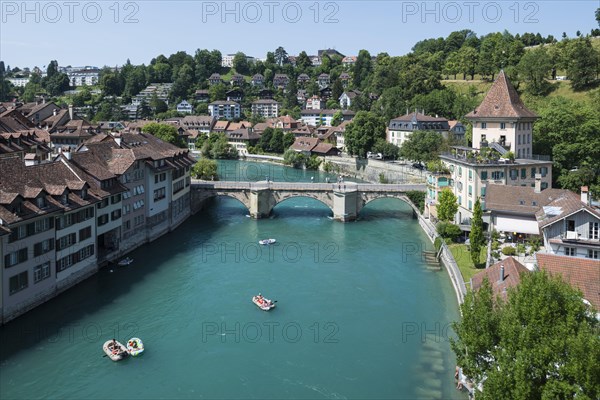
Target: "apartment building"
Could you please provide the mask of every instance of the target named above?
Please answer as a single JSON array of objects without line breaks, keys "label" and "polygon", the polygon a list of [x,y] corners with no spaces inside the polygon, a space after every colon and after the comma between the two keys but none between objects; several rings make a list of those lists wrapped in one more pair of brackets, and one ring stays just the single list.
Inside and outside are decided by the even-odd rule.
[{"label": "apartment building", "polygon": [[263,99],[261,100],[257,100],[253,102],[251,107],[253,115],[259,115],[265,118],[275,118],[279,116],[280,107],[281,105],[277,101],[269,99]]},{"label": "apartment building", "polygon": [[240,104],[232,101],[216,101],[209,104],[208,107],[210,116],[219,119],[225,119],[230,120],[240,118],[241,114],[241,108]]}]

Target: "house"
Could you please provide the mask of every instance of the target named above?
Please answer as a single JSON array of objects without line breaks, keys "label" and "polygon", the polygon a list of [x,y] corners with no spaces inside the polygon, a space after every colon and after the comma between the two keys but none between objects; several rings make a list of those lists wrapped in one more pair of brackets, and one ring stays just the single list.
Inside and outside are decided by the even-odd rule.
[{"label": "house", "polygon": [[499,298],[503,301],[507,300],[507,290],[516,286],[521,282],[521,277],[525,274],[532,273],[526,267],[512,257],[509,257],[474,275],[470,281],[472,290],[477,291],[482,285],[484,280],[487,279],[491,285],[494,294],[496,299]]},{"label": "house", "polygon": [[92,86],[98,84],[99,80],[100,70],[97,68],[90,68],[84,67],[78,69],[67,72],[67,75],[69,79],[70,86],[74,87],[83,86]]},{"label": "house", "polygon": [[107,132],[124,130],[125,126],[122,122],[118,121],[98,121],[97,124],[98,129],[103,132]]},{"label": "house", "polygon": [[310,81],[310,76],[305,73],[301,73],[297,78],[297,82],[298,86],[303,87]]},{"label": "house", "polygon": [[254,132],[252,128],[244,127],[231,131],[227,131],[226,134],[229,143],[237,150],[240,155],[247,155],[248,153],[247,147],[256,145],[256,144],[260,138],[259,134]]},{"label": "house", "polygon": [[330,99],[331,98],[332,90],[329,86],[325,86],[325,87],[319,89],[319,94],[322,99],[326,101]]},{"label": "house", "polygon": [[[473,139],[474,147],[452,146],[452,152],[440,155],[440,159],[449,170],[451,182],[450,188],[457,197],[460,206],[454,220],[465,230],[469,229],[473,205],[478,196],[485,200],[486,185],[491,184],[513,186],[529,186],[543,190],[552,186],[552,163],[548,156],[532,156],[531,129],[537,116],[525,107],[503,71],[499,75],[479,107],[466,116],[473,122]],[[408,128],[405,121],[398,121],[399,127],[389,127],[388,140],[402,140],[397,134],[395,139],[391,132]],[[430,208],[435,206],[437,200],[429,197],[426,202]],[[515,159],[503,157],[509,150],[518,155]]]},{"label": "house", "polygon": [[289,78],[287,74],[275,74],[274,78],[273,79],[273,86],[279,89],[284,89],[289,83]]},{"label": "house", "polygon": [[448,119],[430,116],[416,111],[390,120],[386,134],[388,142],[400,147],[409,138],[413,131],[433,131],[438,133],[442,136],[447,137],[449,129]]},{"label": "house", "polygon": [[230,123],[230,121],[216,121],[212,128],[211,133],[225,133],[227,130]]},{"label": "house", "polygon": [[291,131],[295,138],[308,137],[312,137],[314,133],[315,129],[314,126],[310,126],[305,124],[292,129]]},{"label": "house", "polygon": [[354,67],[355,63],[356,65],[357,57],[355,56],[347,56],[342,59],[342,65],[347,68],[349,69]]},{"label": "house", "polygon": [[325,73],[323,73],[319,75],[317,80],[319,88],[321,89],[330,85],[330,75]]},{"label": "house", "polygon": [[318,50],[318,55],[319,57],[323,57],[325,55],[329,56],[330,58],[333,57],[338,57],[342,59],[345,57],[343,54],[338,51],[334,49],[329,48],[327,49]]},{"label": "house", "polygon": [[353,100],[357,97],[361,95],[361,92],[357,90],[350,90],[342,93],[342,94],[339,98],[340,107],[343,109],[348,109],[351,105]]},{"label": "house", "polygon": [[466,127],[459,121],[453,120],[448,121],[449,127],[449,134],[450,132],[449,138],[453,139],[455,143],[459,143],[462,145],[466,145],[465,135],[466,133]]},{"label": "house", "polygon": [[265,88],[263,89],[261,89],[258,93],[259,99],[273,99],[274,94],[272,90]]},{"label": "house", "polygon": [[49,160],[52,149],[49,147],[50,143],[50,137],[47,131],[39,129],[31,129],[8,133],[0,133],[0,158],[18,157],[19,159],[26,160],[26,164],[35,164]]},{"label": "house", "polygon": [[177,112],[187,114],[192,114],[194,110],[193,111],[193,106],[185,100],[183,100],[183,101],[178,104],[177,104],[176,108]]},{"label": "house", "polygon": [[322,59],[320,56],[311,55],[309,58],[313,67],[318,67],[322,65]]},{"label": "house", "polygon": [[600,261],[600,209],[592,204],[587,187],[582,187],[580,196],[569,191],[560,196],[555,198],[536,213],[536,217],[544,240],[544,246],[549,254],[588,258]]},{"label": "house", "polygon": [[355,112],[348,110],[334,110],[328,109],[312,110],[301,110],[301,118],[304,123],[308,125],[317,126],[323,125],[326,126],[331,126],[331,122],[334,116],[337,112],[341,112],[342,117],[342,121],[347,121],[351,120],[355,116]]},{"label": "house", "polygon": [[261,74],[254,74],[251,80],[251,85],[255,87],[263,87],[264,85],[264,76]]},{"label": "house", "polygon": [[319,96],[315,95],[306,100],[306,102],[305,109],[310,110],[318,110],[326,108],[326,102],[322,100]]},{"label": "house", "polygon": [[245,84],[245,79],[243,75],[235,73],[231,78],[230,83],[233,86],[243,86],[244,82]]},{"label": "house", "polygon": [[481,192],[482,208],[488,216],[489,226],[490,231],[494,230],[511,235],[516,233],[517,237],[525,238],[531,235],[540,236],[540,229],[536,214],[555,199],[568,195],[569,191],[562,189],[549,189],[541,190],[541,175],[539,174],[535,187],[510,185],[488,184],[483,187]]},{"label": "house", "polygon": [[491,143],[495,143],[495,148],[503,154],[507,151],[512,151],[516,158],[528,158],[532,156],[532,134],[534,122],[539,118],[536,114],[525,107],[518,94],[503,71],[500,71],[497,78],[480,105],[466,116],[473,126],[473,133],[472,138],[473,148],[479,149],[487,144],[492,147]]},{"label": "house", "polygon": [[336,148],[333,144],[329,143],[322,142],[320,141],[311,151],[311,155],[316,155],[321,157],[330,156],[339,156],[341,152],[340,150]]},{"label": "house", "polygon": [[53,102],[44,102],[30,103],[25,104],[18,108],[25,117],[35,125],[39,125],[43,121],[48,118],[56,114],[61,108]]},{"label": "house", "polygon": [[539,270],[544,271],[554,276],[559,276],[566,282],[576,289],[580,290],[585,302],[593,307],[597,312],[596,317],[600,319],[600,261],[595,259],[575,258],[567,256],[541,253],[536,253],[536,259]]},{"label": "house", "polygon": [[205,89],[195,90],[194,99],[198,102],[209,102],[210,98],[210,95],[208,90]]},{"label": "house", "polygon": [[351,79],[351,76],[346,72],[344,72],[340,74],[339,78],[342,83],[342,85],[345,89],[347,87]]},{"label": "house", "polygon": [[199,135],[204,134],[208,135],[211,131],[216,121],[216,118],[209,116],[186,116],[179,121],[179,127],[180,135],[184,136],[185,140],[190,150],[196,150],[196,141]]},{"label": "house", "polygon": [[301,104],[303,104],[306,102],[307,98],[306,99],[307,93],[307,91],[303,89],[298,89],[297,94],[297,102]]},{"label": "house", "polygon": [[213,73],[208,79],[209,85],[213,86],[214,85],[222,84],[223,82],[220,74],[216,73]]},{"label": "house", "polygon": [[235,57],[235,54],[228,54],[226,55],[222,55],[221,66],[227,68],[232,68],[233,66],[233,61]]},{"label": "house", "polygon": [[227,100],[228,101],[241,102],[243,98],[243,91],[238,88],[233,89],[226,92]]},{"label": "house", "polygon": [[241,109],[240,104],[232,101],[216,101],[209,104],[209,114],[213,117],[220,119],[225,119],[230,120],[240,118],[241,114]]},{"label": "house", "polygon": [[268,99],[261,100],[257,100],[252,103],[252,115],[259,115],[265,118],[274,118],[278,116],[280,109],[281,104],[274,100]]},{"label": "house", "polygon": [[316,138],[312,137],[297,137],[294,142],[290,148],[295,151],[303,154],[306,156],[310,156],[312,151],[317,145],[320,141]]}]

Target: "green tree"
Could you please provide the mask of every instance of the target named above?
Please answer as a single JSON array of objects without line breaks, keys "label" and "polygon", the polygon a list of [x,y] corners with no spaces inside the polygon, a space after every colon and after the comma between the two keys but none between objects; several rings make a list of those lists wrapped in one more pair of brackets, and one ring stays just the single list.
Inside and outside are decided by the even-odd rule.
[{"label": "green tree", "polygon": [[332,118],[331,125],[333,126],[337,126],[341,124],[342,121],[343,123],[343,112],[340,110],[339,110],[335,112]]},{"label": "green tree", "polygon": [[457,198],[450,189],[445,189],[440,191],[438,195],[438,204],[436,208],[437,214],[437,218],[441,221],[449,222],[454,220],[455,215],[458,211],[458,207]]},{"label": "green tree", "polygon": [[437,159],[441,150],[443,149],[446,144],[441,134],[431,131],[414,131],[402,145],[400,152],[403,157],[410,160],[420,162],[426,162]]},{"label": "green tree", "polygon": [[289,62],[288,55],[284,48],[280,46],[275,50],[274,54],[275,62],[280,67]]},{"label": "green tree", "polygon": [[352,121],[346,128],[345,137],[345,145],[350,155],[357,155],[361,157],[366,157],[366,153],[371,150],[378,138],[384,139],[386,126],[385,121],[373,113],[364,111],[359,111],[355,116]]},{"label": "green tree", "polygon": [[486,280],[477,293],[470,292],[461,306],[462,320],[453,325],[457,340],[451,339],[451,345],[465,374],[479,382],[484,381],[482,399],[564,399],[571,398],[594,399],[600,397],[600,338],[598,334],[599,324],[583,301],[581,293],[564,282],[558,277],[551,277],[544,272],[522,274],[519,285],[508,291],[506,302],[494,297],[491,285]]},{"label": "green tree", "polygon": [[305,51],[301,51],[296,59],[296,67],[302,72],[306,72],[312,67],[312,63],[310,59]]},{"label": "green tree", "polygon": [[395,160],[399,158],[400,152],[399,147],[381,138],[378,138],[375,144],[371,150],[376,153],[381,153],[384,159],[389,160]]},{"label": "green tree", "polygon": [[481,247],[485,244],[485,239],[483,231],[483,224],[481,203],[479,198],[475,201],[473,212],[473,216],[471,220],[471,231],[469,236],[470,242],[470,252],[473,263],[476,266],[480,263],[480,257]]},{"label": "green tree", "polygon": [[595,18],[598,23],[599,27],[600,25],[600,8],[598,8],[597,10],[596,8],[595,14]]},{"label": "green tree", "polygon": [[339,102],[340,97],[344,91],[343,85],[340,79],[339,78],[334,81],[332,88],[332,93],[331,97],[335,102]]},{"label": "green tree", "polygon": [[548,91],[549,85],[546,79],[548,78],[552,68],[552,61],[545,47],[541,46],[537,48],[527,51],[521,59],[517,67],[519,74],[527,84],[526,91],[534,95],[540,95],[544,94]]},{"label": "green tree", "polygon": [[372,62],[370,53],[366,50],[360,50],[353,70],[353,81],[355,86],[359,88],[363,88],[366,84],[367,79],[371,73],[373,68],[372,66]]},{"label": "green tree", "polygon": [[478,64],[479,55],[476,49],[468,46],[463,46],[458,52],[457,56],[459,68],[459,72],[463,73],[463,80],[466,80],[466,75],[471,75],[471,79],[473,80]]},{"label": "green tree", "polygon": [[231,145],[228,141],[224,133],[213,134],[203,143],[201,150],[201,154],[205,157],[215,159],[235,159],[239,156],[236,148]]},{"label": "green tree", "polygon": [[237,52],[239,53],[236,53],[233,59],[233,66],[236,72],[240,74],[246,75],[248,74],[250,69],[246,55],[242,52]]},{"label": "green tree", "polygon": [[570,41],[567,48],[567,52],[570,62],[567,68],[567,72],[571,83],[571,87],[575,90],[582,90],[591,86],[596,81],[599,65],[599,54],[593,47],[589,38],[581,38]]},{"label": "green tree", "polygon": [[192,177],[196,179],[209,180],[218,180],[217,167],[217,162],[206,158],[200,158],[192,168],[191,173]]},{"label": "green tree", "polygon": [[283,146],[284,152],[292,146],[295,141],[295,137],[293,133],[292,132],[288,132],[284,134],[283,139]]},{"label": "green tree", "polygon": [[285,151],[283,156],[284,160],[284,164],[293,166],[295,168],[299,168],[305,165],[306,159],[306,158],[303,154],[292,149],[289,149]]},{"label": "green tree", "polygon": [[183,141],[178,135],[176,127],[172,125],[165,124],[153,122],[146,125],[142,128],[142,132],[150,134],[160,139],[165,142],[181,147],[185,147]]},{"label": "green tree", "polygon": [[212,102],[221,100],[225,100],[227,97],[226,93],[227,91],[227,87],[223,84],[216,84],[218,85],[214,85],[210,86],[209,91],[210,98]]},{"label": "green tree", "polygon": [[11,85],[9,81],[5,78],[6,73],[5,66],[3,61],[0,61],[0,101],[4,101],[8,100]]},{"label": "green tree", "polygon": [[168,105],[163,100],[159,99],[156,93],[153,93],[150,100],[149,105],[155,114],[157,114],[165,112],[168,110]]},{"label": "green tree", "polygon": [[461,61],[459,52],[452,52],[447,58],[444,64],[443,71],[444,75],[452,75],[456,81],[456,76],[461,70]]}]

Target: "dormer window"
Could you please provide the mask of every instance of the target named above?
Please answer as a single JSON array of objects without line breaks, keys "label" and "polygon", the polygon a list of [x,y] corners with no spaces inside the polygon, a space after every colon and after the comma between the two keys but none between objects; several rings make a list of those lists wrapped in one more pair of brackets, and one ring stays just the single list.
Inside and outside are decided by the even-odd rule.
[{"label": "dormer window", "polygon": [[68,194],[66,193],[61,196],[61,204],[66,205],[68,204]]},{"label": "dormer window", "polygon": [[87,188],[83,188],[81,191],[81,195],[80,197],[85,200],[87,196]]},{"label": "dormer window", "polygon": [[36,200],[36,204],[38,208],[42,209],[46,207],[46,202],[44,197],[38,197]]}]

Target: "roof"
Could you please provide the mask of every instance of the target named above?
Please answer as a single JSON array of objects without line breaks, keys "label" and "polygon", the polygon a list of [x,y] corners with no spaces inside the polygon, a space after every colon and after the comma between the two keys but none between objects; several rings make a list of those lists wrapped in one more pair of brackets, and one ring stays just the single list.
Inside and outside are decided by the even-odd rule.
[{"label": "roof", "polygon": [[247,128],[242,128],[226,132],[226,134],[229,139],[248,140],[257,140],[261,137],[260,136],[259,134]]},{"label": "roof", "polygon": [[291,147],[293,150],[300,151],[312,151],[319,142],[320,141],[316,138],[312,137],[297,137]]},{"label": "roof", "polygon": [[536,193],[534,187],[512,186],[506,185],[488,184],[486,189],[485,204],[486,210],[511,212],[521,214],[531,214],[532,217],[544,206],[556,199],[564,195],[568,191],[563,189],[546,189]]},{"label": "roof", "polygon": [[342,115],[347,116],[353,116],[356,114],[355,112],[350,110],[330,109],[318,109],[314,110],[308,109],[305,109],[301,110],[301,115],[310,115],[314,114],[333,115],[336,113],[341,111]]},{"label": "roof", "polygon": [[337,152],[338,150],[335,146],[329,143],[321,142],[319,142],[312,150],[312,152],[320,154],[327,154],[333,150]]},{"label": "roof", "polygon": [[518,94],[506,76],[503,70],[501,70],[492,86],[479,106],[473,111],[465,116],[469,119],[488,118],[539,118],[536,114],[525,107]]},{"label": "roof", "polygon": [[253,102],[251,103],[254,104],[279,104],[278,102],[272,99],[260,99]]},{"label": "roof", "polygon": [[585,210],[600,219],[600,211],[595,208],[585,204],[581,200],[580,196],[575,193],[569,191],[565,191],[562,195],[555,198],[536,213],[536,218],[541,229],[556,222],[572,214],[582,210]]},{"label": "roof", "polygon": [[447,118],[439,117],[434,117],[417,112],[413,112],[393,119],[390,121],[413,122],[448,122]]},{"label": "roof", "polygon": [[222,131],[226,130],[228,125],[229,125],[230,121],[218,121],[214,124],[213,129],[215,131]]},{"label": "roof", "polygon": [[[482,285],[485,278],[487,278],[491,285],[495,295],[505,300],[507,295],[507,289],[518,285],[520,282],[522,274],[531,272],[526,267],[512,257],[509,257],[474,275],[471,279],[472,289],[475,291],[479,289]],[[502,271],[502,266],[504,269],[504,275],[501,281]]]},{"label": "roof", "polygon": [[600,309],[600,260],[577,257],[555,255],[551,254],[537,253],[536,257],[539,269],[549,272],[552,275],[559,275],[568,283],[582,292],[584,299],[588,300],[598,312]]},{"label": "roof", "polygon": [[227,101],[220,100],[212,102],[208,105],[230,105],[239,106],[239,103],[232,101]]}]

